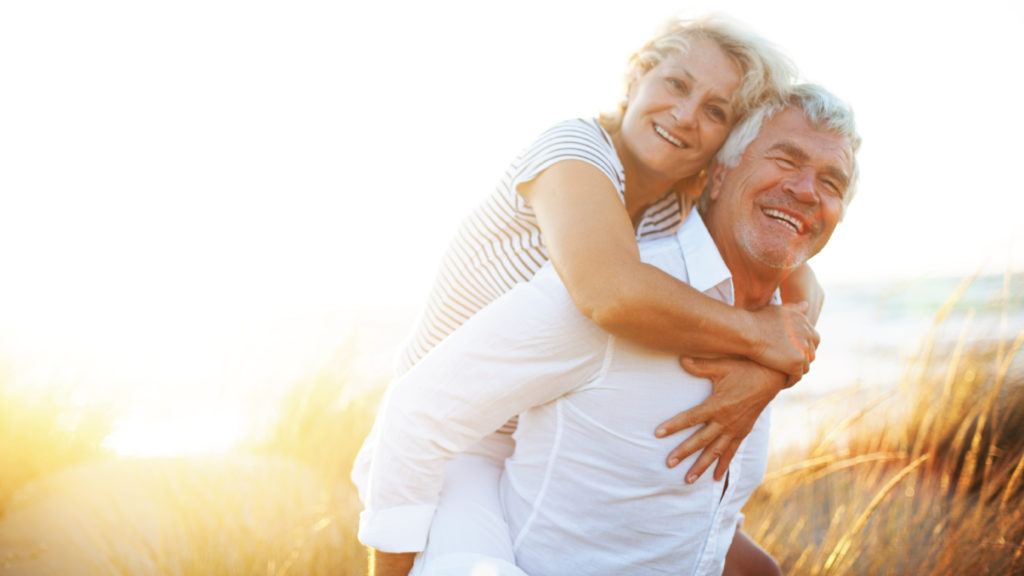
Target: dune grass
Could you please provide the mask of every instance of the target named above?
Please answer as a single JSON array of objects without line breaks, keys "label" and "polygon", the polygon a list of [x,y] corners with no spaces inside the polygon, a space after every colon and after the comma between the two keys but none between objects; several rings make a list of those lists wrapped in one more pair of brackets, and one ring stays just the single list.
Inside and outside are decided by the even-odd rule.
[{"label": "dune grass", "polygon": [[880,397],[818,432],[817,441],[804,453],[788,454],[769,468],[768,477],[748,504],[746,530],[778,559],[787,573],[812,575],[881,574],[947,575],[1024,574],[1024,384],[1019,353],[1024,335],[980,341],[938,342],[935,336],[956,300],[956,294],[936,318],[936,323],[905,372],[899,391]]},{"label": "dune grass", "polygon": [[111,412],[103,407],[92,406],[76,407],[72,405],[66,391],[55,389],[40,391],[21,390],[12,385],[10,375],[2,375],[0,379],[0,518],[3,517],[15,491],[29,482],[82,462],[92,461],[107,456],[100,444],[111,431],[113,419]]},{"label": "dune grass", "polygon": [[[267,574],[350,575],[365,573],[365,551],[355,538],[359,506],[347,473],[372,420],[381,386],[352,382],[343,353],[319,374],[295,385],[282,404],[280,420],[264,438],[256,438],[230,455],[155,459],[114,459],[100,446],[111,425],[101,414],[70,414],[61,397],[23,398],[0,386],[0,575],[85,574]],[[899,390],[857,408],[838,398],[832,406],[842,413],[805,451],[774,456],[766,480],[747,505],[745,528],[775,556],[788,574],[827,575],[862,574],[1024,574],[1024,376],[1020,369],[1018,337],[946,343],[929,335],[908,367]],[[935,326],[946,321],[941,311]]]},{"label": "dune grass", "polygon": [[372,421],[379,392],[369,392],[350,399],[345,391],[354,389],[337,361],[312,378],[295,384],[283,402],[281,416],[267,437],[254,439],[230,454],[171,458],[116,458],[101,447],[110,424],[75,430],[62,428],[61,401],[55,397],[32,402],[8,394],[1,397],[4,410],[0,419],[0,447],[20,449],[0,451],[3,498],[9,504],[0,516],[0,576],[134,575],[351,575],[365,573],[366,552],[356,539],[358,500],[348,478],[353,458]]}]

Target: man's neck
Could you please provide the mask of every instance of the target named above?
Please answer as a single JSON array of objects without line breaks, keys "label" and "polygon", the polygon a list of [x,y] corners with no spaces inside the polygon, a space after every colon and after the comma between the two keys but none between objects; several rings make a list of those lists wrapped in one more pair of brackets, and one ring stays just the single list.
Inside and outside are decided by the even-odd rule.
[{"label": "man's neck", "polygon": [[727,261],[732,277],[734,296],[734,306],[750,310],[760,308],[770,303],[773,296],[788,272],[764,275],[753,274],[748,270],[738,270]]},{"label": "man's neck", "polygon": [[756,309],[770,303],[774,294],[784,279],[794,270],[786,268],[775,268],[753,260],[752,258],[741,253],[739,248],[723,238],[728,238],[730,223],[724,224],[713,220],[713,216],[703,209],[701,213],[708,231],[729,271],[732,279],[734,298],[734,306],[746,309]]},{"label": "man's neck", "polygon": [[734,298],[734,306],[746,309],[757,309],[771,302],[772,297],[783,281],[792,271],[791,269],[775,268],[756,262],[734,250],[730,250],[728,246],[723,246],[712,231],[712,236],[732,279]]}]

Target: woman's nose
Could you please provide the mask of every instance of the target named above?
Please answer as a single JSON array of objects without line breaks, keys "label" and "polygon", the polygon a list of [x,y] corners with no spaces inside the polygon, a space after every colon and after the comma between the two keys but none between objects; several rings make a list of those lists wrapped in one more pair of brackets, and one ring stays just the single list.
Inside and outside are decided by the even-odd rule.
[{"label": "woman's nose", "polygon": [[693,99],[685,98],[677,102],[673,108],[671,114],[676,123],[682,127],[691,127],[696,124],[697,104]]}]

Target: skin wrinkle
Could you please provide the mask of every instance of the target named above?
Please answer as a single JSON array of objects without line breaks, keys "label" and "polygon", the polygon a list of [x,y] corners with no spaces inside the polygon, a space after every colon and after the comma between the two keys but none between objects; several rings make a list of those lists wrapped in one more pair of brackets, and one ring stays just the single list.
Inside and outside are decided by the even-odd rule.
[{"label": "skin wrinkle", "polygon": [[[804,149],[791,142],[780,142],[771,147],[768,152],[778,151],[790,156],[799,162],[806,163],[810,157]],[[833,165],[822,169],[822,172],[838,180],[842,186],[843,192],[849,186],[850,176],[848,172]]]}]

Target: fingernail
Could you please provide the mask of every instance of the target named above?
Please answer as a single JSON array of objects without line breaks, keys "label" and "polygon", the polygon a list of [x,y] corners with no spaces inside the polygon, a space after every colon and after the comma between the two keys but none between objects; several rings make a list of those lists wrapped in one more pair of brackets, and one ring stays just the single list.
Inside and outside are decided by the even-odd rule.
[{"label": "fingernail", "polygon": [[694,484],[697,480],[697,476],[695,474],[691,474],[686,477],[686,482],[690,484]]},{"label": "fingernail", "polygon": [[668,465],[670,468],[676,466],[679,462],[678,458],[672,458],[668,461]]},{"label": "fingernail", "polygon": [[667,432],[665,428],[658,428],[656,431],[656,437],[661,437],[665,436]]}]

